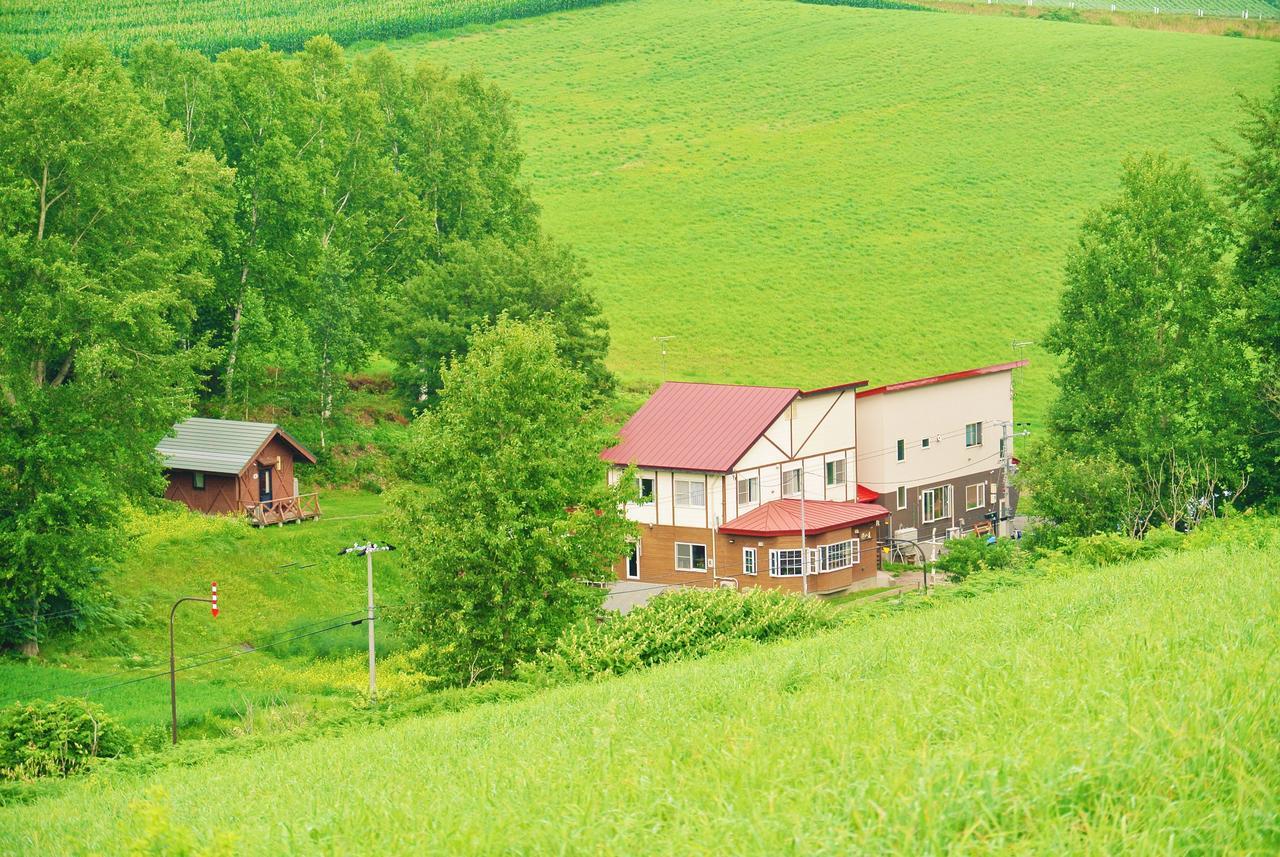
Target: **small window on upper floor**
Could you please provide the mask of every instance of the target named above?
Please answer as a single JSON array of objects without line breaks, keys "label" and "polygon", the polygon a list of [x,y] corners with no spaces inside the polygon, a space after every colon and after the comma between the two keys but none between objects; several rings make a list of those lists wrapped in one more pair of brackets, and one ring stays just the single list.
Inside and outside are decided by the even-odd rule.
[{"label": "small window on upper floor", "polygon": [[192,485],[194,490],[205,490],[205,473],[201,472],[192,472]]},{"label": "small window on upper floor", "polygon": [[922,438],[920,443],[921,449],[928,449],[930,446],[930,438],[926,437]]},{"label": "small window on upper floor", "polygon": [[654,478],[650,477],[637,477],[637,484],[640,504],[650,504],[654,502]]},{"label": "small window on upper floor", "polygon": [[782,471],[782,491],[784,497],[796,496],[800,495],[802,483],[801,476],[801,468]]},{"label": "small window on upper floor", "polygon": [[966,447],[980,446],[983,442],[982,433],[982,422],[974,422],[966,425],[965,429]]},{"label": "small window on upper floor", "polygon": [[896,443],[896,460],[900,462],[905,460],[905,439],[899,439]]},{"label": "small window on upper floor", "polygon": [[846,480],[846,462],[843,458],[826,462],[826,484],[830,486],[843,485]]},{"label": "small window on upper floor", "polygon": [[737,502],[741,505],[747,505],[754,504],[759,502],[759,477],[738,477],[737,482]]},{"label": "small window on upper floor", "polygon": [[678,507],[693,508],[705,508],[705,482],[701,479],[689,479],[675,478],[675,502]]}]

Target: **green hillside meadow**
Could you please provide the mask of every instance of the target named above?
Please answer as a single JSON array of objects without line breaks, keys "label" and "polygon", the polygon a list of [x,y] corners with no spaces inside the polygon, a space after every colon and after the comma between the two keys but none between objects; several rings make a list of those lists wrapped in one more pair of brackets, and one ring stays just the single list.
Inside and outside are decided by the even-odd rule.
[{"label": "green hillside meadow", "polygon": [[121,853],[148,836],[234,837],[235,853],[937,854],[942,852],[1039,854],[1272,853],[1280,846],[1280,753],[1275,752],[1280,726],[1280,558],[1251,549],[1220,547],[1038,581],[925,611],[885,617],[801,642],[756,648],[619,679],[552,690],[519,702],[490,705],[139,775],[115,775],[69,784],[64,794],[0,814],[0,851],[29,853]]},{"label": "green hillside meadow", "polygon": [[[478,68],[515,94],[521,105],[528,173],[550,229],[587,257],[612,327],[611,363],[632,386],[648,387],[663,376],[657,336],[669,336],[669,378],[814,386],[852,379],[894,380],[1012,358],[1011,340],[1037,340],[1054,312],[1063,259],[1082,214],[1114,190],[1123,156],[1161,147],[1215,171],[1219,162],[1211,141],[1228,138],[1239,117],[1235,93],[1262,94],[1278,72],[1280,45],[1255,41],[1017,19],[814,6],[777,0],[640,0],[533,19],[463,37],[394,46],[457,69]],[[1050,362],[1033,347],[1020,395],[1020,417],[1039,418],[1049,397]]]}]

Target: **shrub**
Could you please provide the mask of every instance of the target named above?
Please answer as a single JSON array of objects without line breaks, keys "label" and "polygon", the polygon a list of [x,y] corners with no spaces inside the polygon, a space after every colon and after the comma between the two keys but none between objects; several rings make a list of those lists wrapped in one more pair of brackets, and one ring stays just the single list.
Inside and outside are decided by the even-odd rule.
[{"label": "shrub", "polygon": [[101,706],[81,699],[64,697],[48,701],[16,703],[0,710],[0,777],[13,780],[26,780],[48,776],[66,776],[80,770],[94,758],[126,755],[133,747],[132,736],[126,728],[109,717]]},{"label": "shrub", "polygon": [[839,624],[839,613],[830,605],[812,598],[769,590],[751,590],[744,594],[731,590],[688,590],[662,594],[640,608],[600,623],[573,626],[562,635],[551,650],[540,653],[532,663],[522,665],[522,675],[535,680],[552,682],[619,674],[666,662],[695,658],[729,646],[738,641],[765,641],[807,635]]},{"label": "shrub", "polygon": [[947,552],[934,564],[937,568],[947,573],[949,580],[956,582],[964,581],[971,574],[984,570],[1009,568],[1013,563],[1017,549],[1013,541],[1005,539],[988,544],[983,537],[967,537],[946,542]]},{"label": "shrub", "polygon": [[814,5],[831,5],[870,9],[891,10],[926,11],[926,12],[941,11],[935,8],[901,0],[799,0]]},{"label": "shrub", "polygon": [[1038,17],[1042,20],[1077,23],[1086,23],[1085,19],[1079,11],[1069,8],[1054,8],[1043,13]]}]

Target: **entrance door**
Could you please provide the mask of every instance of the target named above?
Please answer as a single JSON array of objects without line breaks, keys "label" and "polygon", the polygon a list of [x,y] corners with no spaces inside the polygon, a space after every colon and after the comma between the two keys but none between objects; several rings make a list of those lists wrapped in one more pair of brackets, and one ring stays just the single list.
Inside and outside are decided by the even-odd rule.
[{"label": "entrance door", "polygon": [[258,469],[259,480],[259,499],[261,503],[270,504],[273,499],[273,468],[270,466],[264,466],[260,465]]},{"label": "entrance door", "polygon": [[626,575],[628,579],[639,579],[639,566],[640,546],[639,542],[634,542],[631,546],[631,550],[627,558]]}]

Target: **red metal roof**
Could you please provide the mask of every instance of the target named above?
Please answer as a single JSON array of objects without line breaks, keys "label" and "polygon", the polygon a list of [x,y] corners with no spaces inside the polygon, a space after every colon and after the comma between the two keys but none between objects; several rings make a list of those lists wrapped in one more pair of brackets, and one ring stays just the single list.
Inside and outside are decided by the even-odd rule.
[{"label": "red metal roof", "polygon": [[859,391],[856,394],[858,398],[889,392],[895,392],[925,386],[1006,371],[1022,367],[1027,365],[1027,360],[1015,361],[912,380],[884,385]]},{"label": "red metal roof", "polygon": [[[802,502],[798,499],[781,499],[768,502],[736,518],[719,528],[724,534],[763,537],[800,534],[801,529],[800,510]],[[889,510],[876,504],[812,500],[805,500],[804,505],[805,533],[815,535],[846,527],[869,523],[889,516]]]},{"label": "red metal roof", "polygon": [[622,465],[634,463],[641,467],[710,472],[728,472],[779,416],[800,392],[797,388],[758,387],[678,382],[665,382],[631,418],[619,433],[622,442],[600,453],[603,460]]},{"label": "red metal roof", "polygon": [[861,503],[874,503],[879,497],[879,493],[873,489],[861,484],[857,484],[856,489],[856,500]]}]

